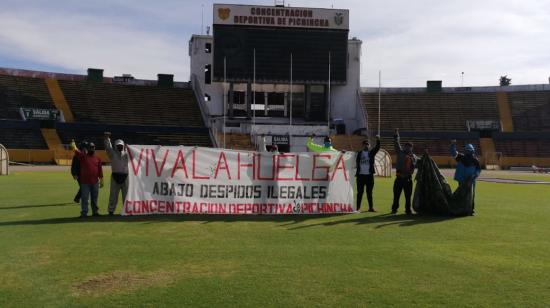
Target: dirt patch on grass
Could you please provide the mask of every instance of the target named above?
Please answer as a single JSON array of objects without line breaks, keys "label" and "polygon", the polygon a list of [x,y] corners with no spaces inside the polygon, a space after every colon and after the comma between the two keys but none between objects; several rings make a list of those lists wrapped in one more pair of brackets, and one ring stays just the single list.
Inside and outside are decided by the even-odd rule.
[{"label": "dirt patch on grass", "polygon": [[229,266],[229,264],[218,264],[214,265],[210,264],[184,264],[186,265],[175,266],[173,271],[136,272],[128,271],[118,271],[107,273],[103,273],[86,279],[73,285],[72,291],[73,296],[85,296],[98,297],[112,294],[125,293],[130,293],[140,289],[161,286],[169,284],[179,279],[201,279],[215,277],[226,279],[231,277],[235,271],[235,266]]},{"label": "dirt patch on grass", "polygon": [[162,284],[166,284],[174,279],[174,275],[171,272],[161,271],[142,273],[117,271],[117,272],[106,273],[90,277],[87,279],[74,285],[72,289],[73,296],[101,296],[109,294],[133,291],[144,288],[157,286]]}]

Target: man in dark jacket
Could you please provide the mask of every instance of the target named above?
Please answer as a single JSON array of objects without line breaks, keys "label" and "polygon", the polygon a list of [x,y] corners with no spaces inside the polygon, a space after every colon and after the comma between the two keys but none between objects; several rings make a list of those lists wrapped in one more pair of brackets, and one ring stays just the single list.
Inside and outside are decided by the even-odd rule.
[{"label": "man in dark jacket", "polygon": [[372,195],[374,186],[374,178],[375,170],[374,165],[375,161],[375,157],[380,148],[380,137],[376,135],[376,144],[374,148],[370,149],[370,145],[368,140],[363,140],[363,149],[356,154],[356,177],[357,189],[356,208],[358,212],[360,210],[363,194],[366,187],[367,197],[369,207],[368,212],[375,212]]},{"label": "man in dark jacket", "polygon": [[393,187],[394,198],[392,206],[392,214],[396,214],[399,207],[399,201],[402,191],[404,191],[406,201],[405,205],[406,215],[412,215],[411,206],[411,198],[413,187],[412,175],[413,175],[416,165],[417,159],[416,155],[412,152],[413,144],[409,142],[405,143],[403,148],[400,142],[399,130],[396,128],[394,136],[394,147],[397,158],[396,169],[396,178]]},{"label": "man in dark jacket", "polygon": [[[78,158],[76,154],[75,154],[72,159],[71,170],[71,174],[73,177],[77,182],[79,186],[79,189],[77,193],[74,198],[74,202],[76,203],[80,203],[81,195],[81,191],[79,178],[80,172],[80,163]],[[88,142],[84,141],[80,143],[78,147],[80,151],[85,151]]]}]

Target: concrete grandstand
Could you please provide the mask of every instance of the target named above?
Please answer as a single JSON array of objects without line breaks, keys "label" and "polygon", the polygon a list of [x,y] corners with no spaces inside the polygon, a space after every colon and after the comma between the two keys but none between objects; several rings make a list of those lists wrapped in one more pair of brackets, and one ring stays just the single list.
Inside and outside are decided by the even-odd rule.
[{"label": "concrete grandstand", "polygon": [[[202,97],[187,83],[177,83],[167,86],[152,85],[154,81],[139,83],[116,83],[113,78],[104,78],[99,82],[90,80],[89,76],[2,69],[0,73],[0,142],[9,150],[12,161],[35,163],[52,163],[67,158],[66,144],[72,139],[95,141],[101,150],[101,133],[107,130],[130,143],[139,143],[173,145],[216,146],[215,128],[207,126],[204,102],[197,101],[196,97]],[[449,140],[457,139],[459,144],[472,143],[478,148],[484,162],[506,168],[513,166],[550,166],[550,88],[547,84],[530,86],[443,88],[439,92],[431,93],[425,88],[381,88],[382,109],[380,122],[383,147],[393,154],[391,139],[394,127],[400,128],[402,139],[414,142],[417,153],[426,148],[442,165],[453,165],[447,153]],[[376,133],[378,113],[378,88],[362,88],[358,108],[365,109],[367,128],[360,133],[371,135]],[[21,108],[49,109],[62,110],[63,117],[57,121],[43,120],[22,120]],[[254,149],[254,140],[249,134],[235,132],[226,134],[227,147],[239,149]],[[357,150],[363,137],[348,132],[333,135],[335,145],[342,150]],[[309,128],[314,129],[319,125],[312,123]]]}]

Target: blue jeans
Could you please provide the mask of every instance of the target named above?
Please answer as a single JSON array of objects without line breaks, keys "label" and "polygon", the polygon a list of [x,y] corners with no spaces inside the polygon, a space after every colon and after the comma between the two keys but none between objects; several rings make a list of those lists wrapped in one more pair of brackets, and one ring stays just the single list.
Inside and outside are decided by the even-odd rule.
[{"label": "blue jeans", "polygon": [[81,184],[81,215],[86,216],[88,212],[88,206],[89,200],[91,197],[91,206],[93,214],[98,214],[98,209],[97,204],[99,188],[99,183],[94,184]]}]

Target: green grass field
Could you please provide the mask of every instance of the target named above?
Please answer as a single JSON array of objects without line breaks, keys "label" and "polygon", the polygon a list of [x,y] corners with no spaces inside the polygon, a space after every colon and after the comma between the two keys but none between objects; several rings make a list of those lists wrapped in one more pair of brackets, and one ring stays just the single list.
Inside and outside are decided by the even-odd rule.
[{"label": "green grass field", "polygon": [[[77,186],[66,172],[16,172],[0,180],[0,307],[59,306],[204,306],[292,307],[301,306],[404,306],[541,307],[550,305],[550,187],[546,185],[524,185],[477,183],[477,216],[452,219],[409,217],[402,214],[389,216],[392,179],[376,179],[375,202],[379,213],[365,213],[340,216],[239,216],[193,216],[101,217],[78,220],[79,207],[71,202]],[[100,193],[100,209],[105,214],[107,191],[104,187]]]}]

